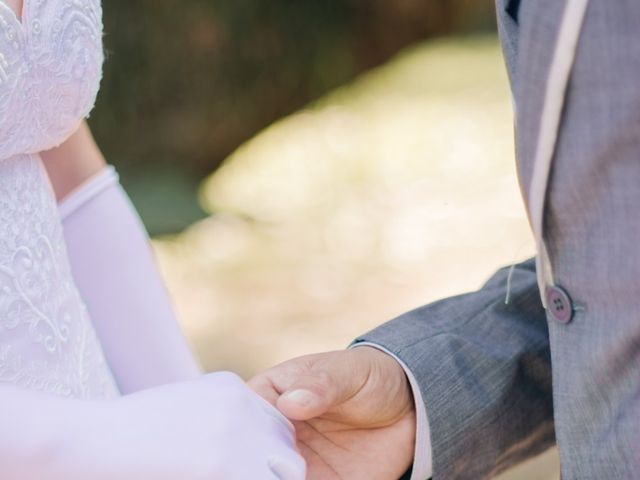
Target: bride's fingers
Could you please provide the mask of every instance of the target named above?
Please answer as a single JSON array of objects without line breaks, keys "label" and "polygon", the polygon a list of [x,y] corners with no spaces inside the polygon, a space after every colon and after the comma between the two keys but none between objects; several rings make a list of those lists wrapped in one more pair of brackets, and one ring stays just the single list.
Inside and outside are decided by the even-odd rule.
[{"label": "bride's fingers", "polygon": [[259,395],[257,395],[255,399],[259,406],[274,420],[275,420],[279,428],[278,429],[281,433],[282,437],[289,439],[295,434],[295,428],[291,421],[278,410],[275,405],[270,403]]},{"label": "bride's fingers", "polygon": [[269,459],[268,464],[271,471],[276,477],[279,480],[305,480],[306,466],[303,460],[299,457],[293,457],[286,459],[278,457],[273,457]]}]

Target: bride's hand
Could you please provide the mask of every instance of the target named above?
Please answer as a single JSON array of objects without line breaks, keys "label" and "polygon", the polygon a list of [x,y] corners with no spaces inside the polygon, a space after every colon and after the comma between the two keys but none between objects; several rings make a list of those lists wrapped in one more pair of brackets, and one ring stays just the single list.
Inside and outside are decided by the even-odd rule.
[{"label": "bride's hand", "polygon": [[[296,451],[292,426],[280,413],[252,392],[239,377],[229,373],[216,373],[204,376],[199,380],[160,387],[124,397],[109,403],[82,405],[75,414],[68,431],[70,436],[64,458],[66,479],[121,480],[151,478],[155,480],[303,480],[305,475],[305,463]],[[74,465],[69,473],[69,464]]]}]

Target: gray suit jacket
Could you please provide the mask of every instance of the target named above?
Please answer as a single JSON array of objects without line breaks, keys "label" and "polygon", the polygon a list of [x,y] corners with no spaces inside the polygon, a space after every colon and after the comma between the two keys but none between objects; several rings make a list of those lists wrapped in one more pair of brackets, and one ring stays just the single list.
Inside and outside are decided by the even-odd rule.
[{"label": "gray suit jacket", "polygon": [[[585,15],[580,17],[581,0],[497,0],[498,20],[516,105],[517,157],[519,177],[535,235],[539,238],[537,259],[518,265],[513,272],[510,303],[505,305],[508,269],[500,270],[480,291],[436,302],[402,316],[357,339],[382,345],[404,361],[419,382],[429,419],[433,452],[434,479],[484,479],[550,447],[558,439],[563,480],[640,479],[640,2],[636,0],[589,0]],[[565,14],[573,8],[573,21]],[[573,49],[572,34],[578,42]]]}]

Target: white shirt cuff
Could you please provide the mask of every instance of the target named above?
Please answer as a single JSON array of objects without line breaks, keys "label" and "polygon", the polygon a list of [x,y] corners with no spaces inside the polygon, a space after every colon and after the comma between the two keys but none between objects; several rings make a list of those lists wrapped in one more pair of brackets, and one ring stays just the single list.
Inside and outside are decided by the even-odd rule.
[{"label": "white shirt cuff", "polygon": [[373,347],[386,353],[395,359],[402,367],[409,380],[414,398],[416,413],[416,441],[412,474],[410,480],[426,480],[432,477],[433,472],[432,467],[432,453],[430,437],[430,431],[426,408],[418,383],[410,369],[394,354],[383,347],[374,343],[362,342],[354,345],[350,348],[355,348],[363,346]]}]

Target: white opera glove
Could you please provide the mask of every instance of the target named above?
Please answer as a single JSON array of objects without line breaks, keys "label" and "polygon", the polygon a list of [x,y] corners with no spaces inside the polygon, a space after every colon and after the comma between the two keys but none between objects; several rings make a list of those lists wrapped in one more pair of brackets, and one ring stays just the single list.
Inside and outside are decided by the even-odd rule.
[{"label": "white opera glove", "polygon": [[249,389],[239,377],[229,373],[214,373],[195,380],[158,387],[106,402],[87,402],[53,397],[0,386],[0,401],[6,408],[0,412],[0,478],[6,480],[305,480],[305,463],[295,449],[293,427],[277,411]]},{"label": "white opera glove", "polygon": [[147,234],[127,195],[119,184],[118,177],[113,167],[107,167],[65,198],[60,204],[59,209],[73,276],[86,305],[112,371],[123,394],[129,393],[164,384],[198,378],[202,372],[177,323],[170,300],[155,263]]}]

